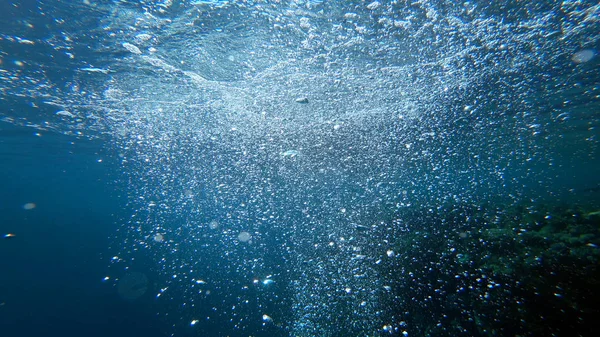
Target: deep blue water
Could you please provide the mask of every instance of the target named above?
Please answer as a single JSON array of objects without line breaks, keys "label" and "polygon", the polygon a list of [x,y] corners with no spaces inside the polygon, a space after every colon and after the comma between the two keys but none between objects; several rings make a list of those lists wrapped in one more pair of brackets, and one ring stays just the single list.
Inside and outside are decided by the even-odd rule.
[{"label": "deep blue water", "polygon": [[[113,285],[102,282],[107,269],[109,239],[118,227],[119,212],[123,212],[123,194],[114,182],[115,163],[110,159],[98,164],[98,159],[107,158],[98,142],[74,139],[49,132],[37,137],[31,129],[3,123],[0,127],[1,179],[0,207],[1,211],[0,232],[16,234],[15,239],[3,239],[0,246],[1,292],[0,323],[2,336],[108,336],[127,336],[134,335],[163,336],[163,327],[153,319],[154,313],[147,308],[124,301],[116,294]],[[22,206],[27,203],[36,203],[36,208],[25,211]]]},{"label": "deep blue water", "polygon": [[23,1],[0,2],[0,331],[0,336],[263,336],[267,337],[438,336],[595,336],[600,330],[596,317],[600,314],[600,70],[600,6],[592,1],[496,2],[412,1]]}]

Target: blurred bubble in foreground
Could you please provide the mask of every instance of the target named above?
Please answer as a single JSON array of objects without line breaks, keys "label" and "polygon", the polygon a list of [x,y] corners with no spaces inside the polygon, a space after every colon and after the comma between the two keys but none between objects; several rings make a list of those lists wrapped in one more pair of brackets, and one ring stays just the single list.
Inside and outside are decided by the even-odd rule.
[{"label": "blurred bubble in foreground", "polygon": [[238,239],[241,242],[248,242],[252,237],[252,235],[248,232],[244,231],[240,233],[239,232]]},{"label": "blurred bubble in foreground", "polygon": [[571,58],[571,60],[576,63],[584,63],[590,61],[595,55],[594,51],[590,49],[586,49],[576,52]]},{"label": "blurred bubble in foreground", "polygon": [[209,224],[209,228],[213,230],[218,228],[219,226],[219,224],[217,220],[211,220]]},{"label": "blurred bubble in foreground", "polygon": [[36,206],[36,204],[34,203],[27,203],[22,206],[22,208],[25,210],[31,210],[35,208]]},{"label": "blurred bubble in foreground", "polygon": [[146,275],[142,273],[138,272],[132,272],[127,274],[119,280],[117,290],[120,297],[126,300],[134,300],[140,297],[145,294],[148,288],[148,279]]}]

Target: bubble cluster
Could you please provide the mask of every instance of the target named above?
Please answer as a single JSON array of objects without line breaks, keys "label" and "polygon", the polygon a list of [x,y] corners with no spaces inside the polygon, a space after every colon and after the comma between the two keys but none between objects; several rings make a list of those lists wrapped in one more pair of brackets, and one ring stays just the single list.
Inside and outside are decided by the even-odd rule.
[{"label": "bubble cluster", "polygon": [[[155,200],[153,209],[133,201],[136,216],[127,226],[135,230],[124,249],[135,246],[152,254],[164,276],[165,291],[159,295],[190,308],[202,308],[217,297],[221,303],[209,317],[235,329],[271,329],[282,324],[294,336],[335,336],[341,326],[348,335],[406,334],[423,331],[411,316],[419,312],[400,291],[414,281],[422,293],[412,292],[412,300],[426,307],[449,292],[443,284],[428,284],[426,271],[419,269],[417,261],[405,262],[408,248],[418,252],[426,247],[406,247],[397,240],[400,223],[391,221],[417,206],[453,203],[468,204],[495,197],[512,203],[531,191],[522,182],[536,179],[528,163],[543,165],[551,160],[548,149],[540,148],[534,140],[547,134],[547,116],[531,112],[542,107],[529,99],[538,84],[531,75],[560,61],[555,57],[566,48],[541,32],[558,28],[542,14],[519,18],[519,29],[499,11],[467,4],[420,2],[412,6],[372,2],[356,7],[334,2],[301,5],[286,3],[267,8],[234,4],[197,7],[212,13],[214,20],[203,21],[203,29],[212,32],[197,43],[197,8],[174,18],[167,28],[186,36],[188,40],[159,42],[162,34],[154,28],[164,25],[153,19],[140,19],[151,39],[120,35],[119,44],[131,52],[119,61],[142,71],[115,73],[105,90],[126,93],[131,98],[112,102],[110,108],[120,112],[114,131],[115,148],[133,178],[132,199]],[[441,255],[422,253],[422,268],[437,268],[442,283],[453,269],[433,260],[445,261]],[[151,246],[140,238],[159,226],[169,240],[164,246]],[[573,54],[572,63],[592,62],[588,51]],[[464,229],[452,233],[460,241],[474,236]],[[485,286],[497,287],[487,278],[480,294],[485,301]],[[199,316],[193,309],[182,325]],[[232,37],[222,41],[216,32]],[[206,285],[189,281],[202,278]],[[235,29],[218,20],[234,23]]]},{"label": "bubble cluster", "polygon": [[[0,89],[14,97],[40,97],[4,120],[71,135],[102,138],[121,166],[130,212],[117,236],[116,257],[110,262],[121,296],[132,301],[152,293],[159,317],[182,329],[194,328],[200,336],[215,328],[232,334],[286,336],[331,336],[424,335],[431,331],[447,334],[454,317],[468,315],[470,323],[453,327],[455,335],[467,336],[484,327],[485,316],[460,305],[473,302],[473,307],[501,303],[504,309],[516,284],[489,275],[474,263],[490,263],[474,257],[489,254],[480,245],[487,245],[500,253],[507,242],[487,243],[513,235],[492,227],[506,217],[490,203],[514,206],[524,201],[533,202],[544,196],[552,200],[573,189],[569,169],[594,162],[598,156],[597,117],[587,107],[600,94],[595,73],[598,5],[561,1],[494,4],[487,6],[474,2],[438,1],[293,1],[148,1],[74,5],[71,9],[95,12],[97,30],[84,29],[91,45],[80,49],[65,27],[54,38],[32,41],[52,49],[51,59],[73,60],[62,67],[74,70],[67,85],[55,85],[45,69],[35,69],[31,61],[1,54]],[[0,42],[27,48],[32,46],[18,29]],[[153,288],[146,275],[122,273],[142,266],[151,270]],[[106,58],[80,61],[89,48]],[[493,262],[494,267],[519,259],[506,257]]]}]

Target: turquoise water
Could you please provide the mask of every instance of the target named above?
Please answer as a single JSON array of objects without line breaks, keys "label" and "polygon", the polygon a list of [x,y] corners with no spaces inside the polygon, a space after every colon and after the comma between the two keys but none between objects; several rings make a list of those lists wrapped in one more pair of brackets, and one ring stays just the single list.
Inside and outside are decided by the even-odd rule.
[{"label": "turquoise water", "polygon": [[2,336],[72,335],[231,336],[589,336],[597,332],[600,229],[598,136],[600,92],[598,46],[600,6],[590,1],[498,2],[406,1],[89,1],[72,3],[13,1],[0,4],[0,159],[1,234],[0,323]]}]

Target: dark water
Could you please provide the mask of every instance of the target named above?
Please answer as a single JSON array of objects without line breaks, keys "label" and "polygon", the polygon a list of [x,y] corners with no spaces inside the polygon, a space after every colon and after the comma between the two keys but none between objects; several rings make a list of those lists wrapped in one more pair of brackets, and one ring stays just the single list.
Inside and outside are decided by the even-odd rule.
[{"label": "dark water", "polygon": [[596,336],[600,329],[600,159],[599,155],[600,99],[600,6],[594,1],[491,2],[483,1],[172,1],[3,1],[0,5],[0,316],[0,336]]},{"label": "dark water", "polygon": [[[2,336],[37,336],[41,335],[62,336],[121,336],[142,334],[150,336],[161,336],[161,326],[153,321],[154,314],[144,307],[123,301],[117,294],[113,286],[102,282],[107,267],[109,239],[117,228],[119,214],[122,210],[123,194],[114,183],[115,163],[98,164],[97,159],[105,157],[99,142],[80,140],[57,134],[45,133],[40,137],[34,135],[34,130],[3,123],[0,129],[2,161],[1,233],[15,233],[14,239],[2,239],[1,252],[1,316]],[[36,208],[24,211],[23,205],[35,202]]]}]

